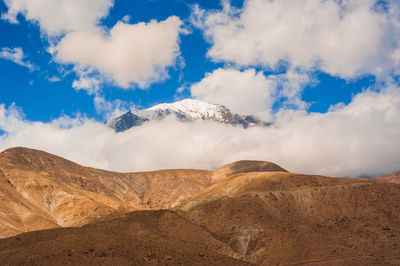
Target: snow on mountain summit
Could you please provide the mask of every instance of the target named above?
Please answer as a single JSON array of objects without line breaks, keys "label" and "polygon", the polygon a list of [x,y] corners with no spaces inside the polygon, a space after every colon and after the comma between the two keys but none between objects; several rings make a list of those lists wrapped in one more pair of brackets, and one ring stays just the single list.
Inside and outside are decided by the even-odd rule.
[{"label": "snow on mountain summit", "polygon": [[206,119],[213,118],[223,120],[223,113],[230,111],[224,106],[217,104],[211,104],[201,101],[193,99],[186,99],[172,103],[165,103],[154,106],[146,110],[169,110],[173,112],[180,113],[184,114],[194,119]]},{"label": "snow on mountain summit", "polygon": [[112,128],[117,132],[121,132],[131,128],[141,126],[142,124],[150,121],[161,120],[168,116],[175,116],[179,121],[186,122],[198,120],[208,120],[228,124],[235,126],[239,125],[245,128],[253,126],[267,126],[270,124],[260,120],[256,117],[251,115],[242,115],[231,112],[228,108],[223,105],[217,104],[212,104],[193,99],[185,99],[172,103],[165,103],[159,104],[147,109],[141,110],[132,110],[116,118],[106,122],[106,125]]}]

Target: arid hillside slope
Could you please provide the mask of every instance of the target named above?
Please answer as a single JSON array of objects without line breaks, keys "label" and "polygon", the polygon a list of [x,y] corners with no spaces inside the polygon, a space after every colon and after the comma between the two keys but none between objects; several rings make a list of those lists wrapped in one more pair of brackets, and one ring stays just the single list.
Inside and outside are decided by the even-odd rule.
[{"label": "arid hillside slope", "polygon": [[[318,265],[400,265],[400,185],[393,181],[393,176],[373,179],[332,178],[320,176],[291,173],[272,163],[255,161],[240,161],[222,167],[214,171],[196,170],[166,170],[137,173],[116,173],[84,167],[59,157],[44,152],[22,148],[14,148],[0,154],[0,237],[20,235],[0,240],[0,264],[32,264],[51,265],[64,263],[69,264],[193,264],[230,265],[241,264],[274,265],[278,264],[289,265],[297,264]],[[22,233],[46,228],[55,228],[50,230]],[[56,228],[54,227],[83,226],[72,228]]]},{"label": "arid hillside slope", "polygon": [[390,182],[396,184],[400,184],[400,172],[398,172],[384,176],[373,178],[377,181],[384,182]]},{"label": "arid hillside slope", "polygon": [[194,224],[173,212],[166,210],[156,211],[138,211],[119,218],[75,228],[61,228],[43,231],[31,232],[7,239],[0,239],[0,265],[140,265],[144,264],[163,265],[245,265],[250,264],[233,258],[236,256],[227,245],[214,237],[207,229]]},{"label": "arid hillside slope", "polygon": [[[220,176],[221,170],[212,171],[183,169],[175,170],[164,170],[149,172],[127,173],[119,173],[84,167],[63,158],[41,151],[24,148],[13,148],[0,153],[0,237],[6,237],[29,231],[59,227],[80,226],[106,216],[138,210],[149,209],[166,209],[173,208],[202,191],[213,183],[213,176]],[[250,162],[253,167],[276,168],[275,164],[264,162]],[[236,167],[236,163],[232,163],[231,167]],[[229,170],[229,166],[222,171]]]},{"label": "arid hillside slope", "polygon": [[166,170],[153,172],[133,173],[122,174],[84,167],[59,157],[41,151],[22,148],[13,148],[0,153],[0,237],[5,237],[28,231],[64,226],[79,226],[94,220],[117,212],[122,213],[143,209],[157,209],[174,207],[186,198],[198,193],[211,184],[211,172],[199,170]]},{"label": "arid hillside slope", "polygon": [[332,265],[343,263],[347,265],[365,265],[379,263],[400,264],[400,186],[389,183],[362,179],[332,178],[281,172],[273,172],[257,173],[253,172],[234,175],[213,185],[183,205],[181,214],[193,222],[207,228],[228,245],[245,260],[253,263],[270,265],[271,264],[314,263]]},{"label": "arid hillside slope", "polygon": [[279,166],[273,163],[264,161],[258,161],[242,160],[244,161],[239,161],[228,164],[221,167],[215,170],[212,175],[212,181],[218,181],[230,176],[234,175],[238,173],[259,172],[287,172],[286,170]]}]

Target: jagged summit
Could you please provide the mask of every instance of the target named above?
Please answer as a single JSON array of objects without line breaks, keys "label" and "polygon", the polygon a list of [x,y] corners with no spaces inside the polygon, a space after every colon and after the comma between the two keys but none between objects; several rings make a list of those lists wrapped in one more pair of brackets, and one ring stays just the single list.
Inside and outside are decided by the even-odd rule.
[{"label": "jagged summit", "polygon": [[231,112],[228,108],[220,104],[212,104],[193,99],[186,99],[172,103],[165,103],[159,104],[147,109],[141,110],[132,110],[116,118],[106,122],[106,125],[112,128],[117,132],[121,132],[133,127],[141,126],[145,122],[157,120],[161,120],[168,116],[175,116],[179,121],[186,122],[198,120],[208,120],[228,124],[235,126],[239,125],[245,128],[255,126],[268,126],[269,124],[252,115],[243,115]]}]

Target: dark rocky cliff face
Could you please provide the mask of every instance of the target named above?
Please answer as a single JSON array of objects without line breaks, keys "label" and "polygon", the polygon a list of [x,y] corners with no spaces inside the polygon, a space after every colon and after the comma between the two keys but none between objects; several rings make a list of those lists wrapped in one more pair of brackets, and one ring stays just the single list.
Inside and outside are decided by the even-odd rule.
[{"label": "dark rocky cliff face", "polygon": [[143,123],[148,121],[150,120],[146,118],[142,118],[134,114],[130,111],[126,113],[117,118],[105,123],[112,128],[117,132],[122,132],[133,127],[141,126]]}]

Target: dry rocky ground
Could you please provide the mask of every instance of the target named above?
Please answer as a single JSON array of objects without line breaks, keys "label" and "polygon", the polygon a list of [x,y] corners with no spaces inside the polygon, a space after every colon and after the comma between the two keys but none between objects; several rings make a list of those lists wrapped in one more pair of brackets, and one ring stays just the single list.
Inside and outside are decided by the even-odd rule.
[{"label": "dry rocky ground", "polygon": [[44,265],[67,264],[171,264],[244,265],[248,264],[269,265],[400,265],[400,187],[397,174],[371,179],[332,178],[289,173],[282,168],[269,162],[243,161],[230,164],[213,171],[183,169],[136,173],[117,173],[84,167],[59,157],[40,151],[23,148],[13,148],[0,153],[0,238],[0,265],[31,264]]}]

